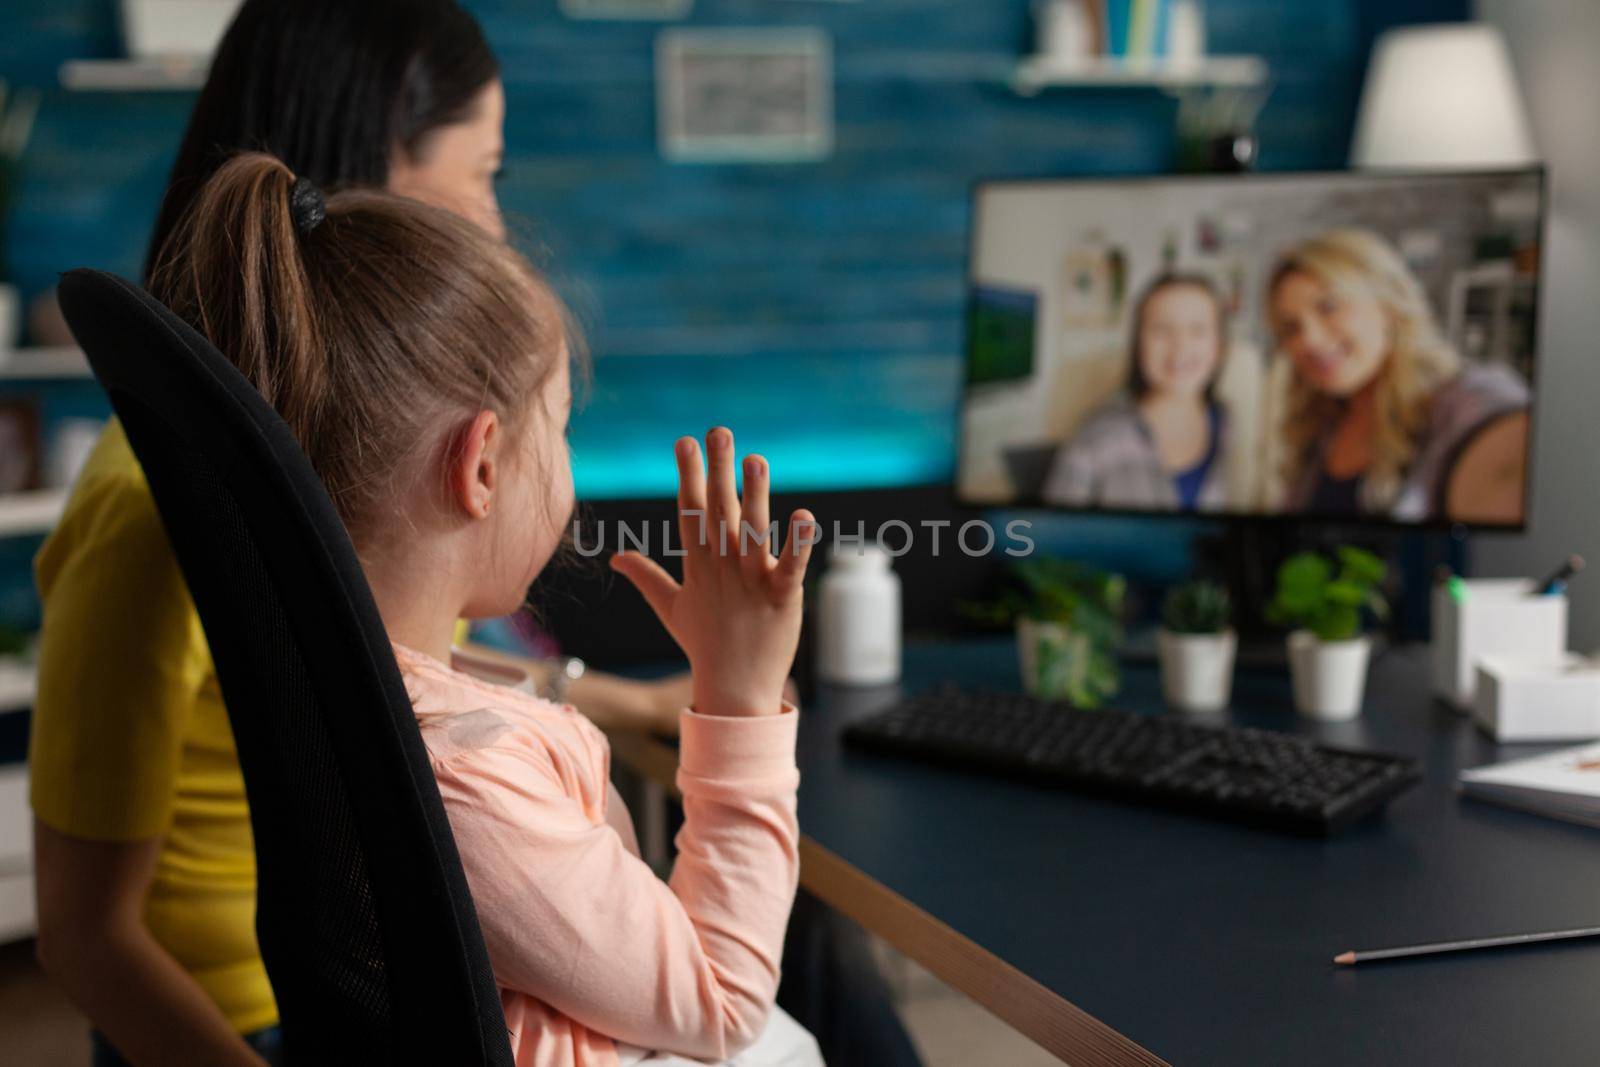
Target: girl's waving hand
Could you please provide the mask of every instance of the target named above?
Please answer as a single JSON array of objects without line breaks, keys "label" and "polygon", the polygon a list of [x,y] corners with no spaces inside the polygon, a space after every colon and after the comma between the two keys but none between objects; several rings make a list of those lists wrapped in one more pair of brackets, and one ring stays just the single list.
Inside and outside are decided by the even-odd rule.
[{"label": "girl's waving hand", "polygon": [[696,439],[686,436],[677,442],[679,526],[684,549],[684,581],[680,584],[653,560],[635,551],[612,556],[612,566],[636,586],[689,659],[693,678],[693,707],[698,713],[716,715],[765,715],[781,711],[784,685],[797,648],[802,614],[802,580],[818,530],[812,514],[802,508],[792,513],[787,541],[775,558],[776,528],[769,519],[769,468],[763,456],[751,455],[744,459],[744,495],[741,501],[736,488],[734,439],[730,430],[718,426],[706,435],[707,467]]}]

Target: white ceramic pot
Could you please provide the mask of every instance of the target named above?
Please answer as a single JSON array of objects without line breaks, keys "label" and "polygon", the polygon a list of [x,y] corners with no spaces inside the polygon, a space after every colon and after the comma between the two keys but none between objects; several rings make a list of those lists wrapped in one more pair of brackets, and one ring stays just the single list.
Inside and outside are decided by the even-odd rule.
[{"label": "white ceramic pot", "polygon": [[1288,651],[1295,709],[1303,716],[1320,721],[1347,721],[1360,715],[1371,647],[1371,639],[1365,636],[1343,641],[1322,641],[1309,631],[1296,631],[1288,636]]},{"label": "white ceramic pot", "polygon": [[1211,634],[1184,634],[1161,629],[1157,637],[1163,695],[1167,704],[1176,710],[1194,713],[1215,713],[1227,707],[1231,697],[1231,687],[1237,644],[1236,634],[1232,630]]}]

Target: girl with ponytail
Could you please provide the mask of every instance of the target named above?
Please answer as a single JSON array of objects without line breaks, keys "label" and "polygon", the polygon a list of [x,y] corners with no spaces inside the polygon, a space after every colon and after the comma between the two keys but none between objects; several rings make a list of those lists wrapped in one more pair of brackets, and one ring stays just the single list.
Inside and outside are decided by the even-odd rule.
[{"label": "girl with ponytail", "polygon": [[565,434],[577,340],[560,301],[524,259],[476,226],[440,209],[373,191],[322,195],[274,159],[255,153],[230,160],[203,190],[154,272],[154,292],[227,354],[286,419],[324,482],[356,546],[412,698],[483,928],[517,1063],[550,1065],[653,1063],[821,1064],[814,1040],[774,1006],[784,934],[798,879],[795,745],[797,712],[783,697],[800,630],[802,578],[816,530],[808,512],[794,513],[784,547],[737,532],[768,529],[770,470],[760,455],[743,458],[744,496],[736,495],[734,439],[720,427],[699,442],[677,441],[685,580],[681,585],[646,556],[624,552],[612,564],[638,587],[691,662],[692,702],[681,714],[681,785],[685,815],[673,874],[663,883],[640,858],[628,814],[609,786],[606,738],[579,713],[475,674],[451,649],[456,618],[511,613],[559,544],[574,501]]},{"label": "girl with ponytail", "polygon": [[[95,1067],[204,1064],[255,1067],[278,1059],[277,1010],[254,936],[255,869],[247,806],[231,732],[203,634],[140,469],[114,420],[81,473],[63,515],[34,562],[43,620],[29,754],[40,962],[94,1025]],[[245,0],[216,51],[178,152],[148,248],[146,278],[162,263],[176,264],[185,221],[219,169],[240,150],[267,150],[325,190],[383,190],[448,209],[482,229],[484,263],[459,265],[416,306],[448,313],[465,285],[508,254],[492,247],[503,231],[493,184],[501,159],[505,100],[496,60],[476,21],[454,0]],[[297,265],[278,256],[292,234],[276,190],[288,171],[251,171],[260,187],[233,190],[261,228],[253,259],[236,263],[261,285],[282,286],[284,315],[196,299],[201,283],[222,285],[227,249],[194,246],[188,278],[165,275],[167,295],[206,317],[205,328],[237,330],[230,349],[315,448],[336,408],[363,420],[320,465],[351,516],[370,515],[379,489],[355,475],[362,450],[404,456],[415,443],[402,426],[378,421],[382,403],[405,410],[460,397],[460,362],[402,367],[403,352],[373,333],[364,351],[383,361],[369,368],[333,362],[357,349],[327,343],[373,322],[341,319],[337,303],[311,314],[331,290],[359,290],[395,322],[415,321],[395,297],[404,273],[430,264],[385,265],[378,276],[391,290],[338,279],[336,258]],[[568,690],[576,705],[603,722],[660,729],[673,724],[691,689],[685,676],[647,685],[588,673]],[[504,396],[529,395],[534,369],[467,367]],[[341,226],[339,213],[295,241],[316,248]],[[472,327],[488,337],[511,322],[503,316]],[[529,664],[547,680],[557,673],[547,664]]]}]

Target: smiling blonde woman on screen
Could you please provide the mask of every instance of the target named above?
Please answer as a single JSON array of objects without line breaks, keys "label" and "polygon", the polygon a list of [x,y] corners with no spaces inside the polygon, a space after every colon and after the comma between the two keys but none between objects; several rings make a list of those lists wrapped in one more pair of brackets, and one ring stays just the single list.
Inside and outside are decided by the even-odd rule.
[{"label": "smiling blonde woman on screen", "polygon": [[1367,230],[1347,229],[1322,233],[1287,251],[1270,274],[1267,290],[1267,317],[1276,345],[1292,367],[1284,413],[1279,425],[1284,510],[1321,515],[1362,514],[1417,522],[1437,517],[1446,482],[1477,431],[1500,417],[1526,410],[1530,392],[1521,378],[1507,367],[1467,362],[1442,336],[1421,285],[1389,242]]}]

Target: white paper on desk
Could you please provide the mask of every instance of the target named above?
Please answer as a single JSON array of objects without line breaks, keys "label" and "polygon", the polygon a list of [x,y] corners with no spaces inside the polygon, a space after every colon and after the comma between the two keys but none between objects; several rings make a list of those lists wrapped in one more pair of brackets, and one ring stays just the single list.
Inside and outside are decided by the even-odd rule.
[{"label": "white paper on desk", "polygon": [[1589,744],[1532,757],[1464,770],[1460,775],[1460,787],[1464,795],[1567,821],[1600,827],[1600,744]]}]

